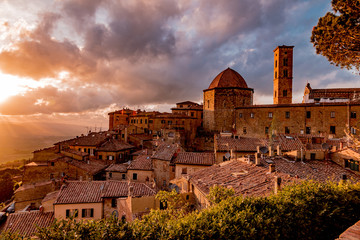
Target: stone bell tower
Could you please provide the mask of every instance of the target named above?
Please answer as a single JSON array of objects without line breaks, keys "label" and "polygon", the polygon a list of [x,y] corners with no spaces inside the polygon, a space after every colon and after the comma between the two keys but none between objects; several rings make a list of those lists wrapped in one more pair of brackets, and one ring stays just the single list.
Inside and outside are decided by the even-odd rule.
[{"label": "stone bell tower", "polygon": [[292,104],[292,91],[293,69],[293,50],[294,46],[288,46],[282,45],[284,46],[278,46],[274,51],[274,87],[273,104]]}]

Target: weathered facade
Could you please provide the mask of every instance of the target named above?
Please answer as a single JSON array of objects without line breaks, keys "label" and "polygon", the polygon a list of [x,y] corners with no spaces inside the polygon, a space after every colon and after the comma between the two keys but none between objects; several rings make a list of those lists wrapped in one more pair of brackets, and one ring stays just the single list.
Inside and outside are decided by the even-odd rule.
[{"label": "weathered facade", "polygon": [[251,105],[253,104],[253,89],[248,88],[247,84],[241,75],[232,69],[228,68],[222,72],[213,80],[208,89],[204,90],[203,122],[204,129],[207,131],[233,131],[235,127],[235,108],[237,107]]}]

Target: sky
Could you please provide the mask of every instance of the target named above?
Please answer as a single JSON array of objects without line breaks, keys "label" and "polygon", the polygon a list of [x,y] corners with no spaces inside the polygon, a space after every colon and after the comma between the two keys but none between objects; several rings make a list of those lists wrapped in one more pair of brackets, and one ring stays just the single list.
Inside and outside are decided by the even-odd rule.
[{"label": "sky", "polygon": [[341,69],[330,64],[324,56],[316,55],[315,49],[310,42],[311,31],[320,17],[331,10],[330,0],[182,0],[175,1],[163,0],[147,0],[0,0],[0,121],[45,121],[88,124],[95,126],[106,125],[108,112],[123,108],[168,111],[177,102],[189,100],[201,103],[203,98],[203,90],[207,88],[218,73],[229,67],[240,73],[255,92],[254,104],[272,104],[273,50],[280,45],[294,45],[293,102],[301,102],[304,89],[307,82],[314,88],[360,87],[359,76],[354,71]]}]

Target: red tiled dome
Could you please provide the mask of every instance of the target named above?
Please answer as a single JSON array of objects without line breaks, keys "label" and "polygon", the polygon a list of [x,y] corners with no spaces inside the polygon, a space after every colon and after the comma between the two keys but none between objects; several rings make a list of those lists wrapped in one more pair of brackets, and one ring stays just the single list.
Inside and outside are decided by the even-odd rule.
[{"label": "red tiled dome", "polygon": [[237,72],[233,69],[227,68],[227,69],[218,74],[215,78],[210,85],[208,89],[219,88],[227,88],[231,87],[242,88],[248,88],[247,84],[243,77]]}]

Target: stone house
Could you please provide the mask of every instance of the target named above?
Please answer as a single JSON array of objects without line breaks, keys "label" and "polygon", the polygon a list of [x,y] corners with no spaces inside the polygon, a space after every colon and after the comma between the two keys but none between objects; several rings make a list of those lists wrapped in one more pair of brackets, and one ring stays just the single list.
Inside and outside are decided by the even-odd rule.
[{"label": "stone house", "polygon": [[129,122],[130,116],[138,114],[137,113],[137,112],[133,110],[124,108],[124,109],[108,113],[109,119],[109,130],[118,130],[121,125],[129,125]]},{"label": "stone house", "polygon": [[266,196],[281,189],[282,186],[295,182],[296,183],[305,180],[311,179],[316,181],[325,182],[329,180],[338,181],[345,179],[349,179],[356,182],[360,181],[360,177],[346,169],[331,161],[325,161],[311,160],[302,162],[298,161],[293,161],[282,156],[275,156],[258,159],[258,162],[253,162],[248,159],[237,159],[214,165],[205,169],[200,170],[182,177],[177,183],[181,193],[190,193],[194,195],[196,202],[196,208],[201,209],[208,207],[210,203],[207,197],[212,186],[217,185],[234,189],[235,195],[252,196]]},{"label": "stone house", "polygon": [[154,173],[151,156],[149,155],[140,155],[134,159],[130,164],[127,169],[127,177],[130,181],[135,182],[148,183],[153,183],[154,181]]},{"label": "stone house", "polygon": [[119,140],[111,138],[109,138],[109,139],[96,148],[96,154],[98,159],[103,160],[109,165],[115,163],[122,163],[127,161],[130,160],[130,156],[131,152],[136,148],[134,146]]},{"label": "stone house", "polygon": [[72,182],[70,181],[61,187],[60,191],[54,204],[54,215],[56,219],[65,219],[71,216],[75,217],[76,219],[91,220],[89,219],[96,220],[109,217],[113,215],[126,219],[130,221],[140,214],[148,213],[151,209],[155,209],[159,207],[159,202],[155,199],[156,191],[152,189],[148,186],[142,183],[131,183],[127,181],[98,181],[86,182],[76,181]]},{"label": "stone house", "polygon": [[215,157],[214,153],[208,153],[186,152],[179,152],[174,160],[175,166],[175,179],[181,178],[182,176],[187,174],[191,174],[201,169],[202,169],[206,168],[215,164]]},{"label": "stone house", "polygon": [[186,115],[190,117],[194,117],[197,119],[196,124],[196,128],[202,126],[203,120],[203,105],[190,101],[184,101],[186,102],[182,102],[176,103],[176,107],[172,108],[171,109],[172,113]]},{"label": "stone house", "polygon": [[105,169],[106,175],[106,180],[128,180],[127,173],[127,169],[129,165],[128,163],[123,163],[121,164],[112,164],[108,167]]},{"label": "stone house", "polygon": [[352,171],[354,173],[359,175],[360,174],[359,170],[360,160],[360,156],[359,152],[353,149],[349,148],[344,148],[346,149],[341,149],[330,153],[332,161],[336,162],[336,163],[345,168]]},{"label": "stone house", "polygon": [[151,158],[152,160],[152,165],[154,172],[154,179],[157,187],[161,189],[168,189],[170,182],[175,176],[175,166],[173,161],[179,152],[183,152],[183,149],[177,144],[168,144],[164,142],[158,145],[154,153]]}]

